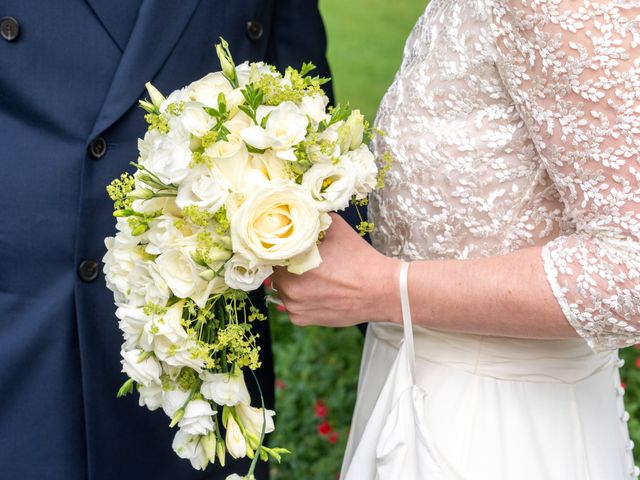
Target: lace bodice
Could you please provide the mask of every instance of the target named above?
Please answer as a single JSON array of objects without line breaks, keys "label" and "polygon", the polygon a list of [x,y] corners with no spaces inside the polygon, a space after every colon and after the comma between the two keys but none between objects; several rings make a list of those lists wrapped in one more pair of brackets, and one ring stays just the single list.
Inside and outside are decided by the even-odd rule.
[{"label": "lace bodice", "polygon": [[640,342],[640,1],[612,0],[432,0],[406,42],[403,63],[381,105],[376,123],[386,134],[373,145],[379,154],[389,150],[395,161],[383,189],[372,198],[369,215],[376,226],[372,243],[385,254],[410,259],[435,258],[466,258],[504,254],[528,246],[543,245],[542,254],[547,279],[567,319],[595,350],[611,349]]}]

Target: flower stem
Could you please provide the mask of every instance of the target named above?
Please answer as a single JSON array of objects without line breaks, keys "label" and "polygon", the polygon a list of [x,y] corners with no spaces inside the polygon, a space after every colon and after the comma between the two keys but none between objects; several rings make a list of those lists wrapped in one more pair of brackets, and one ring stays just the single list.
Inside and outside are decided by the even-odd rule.
[{"label": "flower stem", "polygon": [[261,388],[260,384],[253,370],[250,370],[256,384],[260,397],[261,404],[263,416],[263,421],[260,438],[259,444],[256,450],[254,458],[250,466],[249,472],[247,473],[247,477],[252,478],[259,458],[264,441],[266,430],[266,411],[263,394]]}]

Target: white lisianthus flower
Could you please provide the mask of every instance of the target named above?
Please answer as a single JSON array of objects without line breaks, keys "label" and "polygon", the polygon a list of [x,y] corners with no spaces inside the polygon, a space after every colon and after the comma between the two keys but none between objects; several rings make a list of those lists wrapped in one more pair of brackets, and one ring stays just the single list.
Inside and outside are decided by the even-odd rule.
[{"label": "white lisianthus flower", "polygon": [[149,354],[139,349],[133,349],[128,351],[122,350],[121,355],[122,371],[139,384],[146,386],[155,383],[159,383],[159,378],[162,373],[161,365],[153,354]]},{"label": "white lisianthus flower", "polygon": [[[150,227],[146,234],[148,242],[145,248],[146,252],[153,255],[159,255],[166,249],[181,243],[185,236],[184,232],[176,227],[176,222],[182,219],[169,215],[161,215],[153,220],[150,224]],[[185,233],[193,233],[190,230]]]},{"label": "white lisianthus flower", "polygon": [[183,87],[183,88],[175,90],[162,102],[159,109],[161,113],[164,113],[169,105],[180,102],[185,99],[185,95],[187,91],[187,87]]},{"label": "white lisianthus flower", "polygon": [[161,276],[157,266],[153,261],[139,258],[134,263],[134,267],[129,274],[129,290],[127,295],[128,305],[141,307],[148,303],[152,303],[158,305],[165,305],[170,297],[170,292],[168,286]]},{"label": "white lisianthus flower", "polygon": [[163,136],[157,129],[153,129],[146,132],[143,138],[138,140],[137,144],[138,148],[140,162],[144,164],[147,160],[151,152],[161,144]]},{"label": "white lisianthus flower", "polygon": [[318,94],[311,96],[304,96],[300,102],[300,111],[309,117],[314,125],[315,127],[321,122],[330,118],[330,115],[325,111],[329,101],[327,95]]},{"label": "white lisianthus flower", "polygon": [[190,148],[190,139],[189,132],[181,128],[174,128],[164,135],[163,135],[157,145],[149,151],[146,159],[140,159],[140,164],[159,177],[161,181],[167,184],[177,184],[187,176],[192,158],[192,152]]},{"label": "white lisianthus flower", "polygon": [[343,152],[356,149],[362,145],[365,125],[365,121],[364,117],[359,110],[353,110],[347,120],[339,126],[339,131],[341,150]]},{"label": "white lisianthus flower", "polygon": [[236,459],[245,457],[247,453],[247,448],[246,441],[239,426],[233,416],[234,415],[229,415],[226,427],[226,434],[225,441],[229,454]]},{"label": "white lisianthus flower", "polygon": [[121,307],[123,306],[117,308],[115,314],[119,320],[119,327],[123,334],[125,341],[123,345],[123,350],[129,350],[138,346],[140,340],[144,330],[145,325],[150,321],[150,317],[144,313],[143,308],[133,307]]},{"label": "white lisianthus flower", "polygon": [[195,101],[184,102],[182,110],[179,116],[169,118],[169,124],[171,128],[181,128],[193,135],[201,137],[210,130],[214,123],[214,119],[204,110],[204,106],[202,103]]},{"label": "white lisianthus flower", "polygon": [[354,193],[356,178],[356,173],[352,165],[348,162],[343,161],[336,165],[329,163],[318,163],[312,166],[303,176],[302,186],[309,191],[316,203],[317,210],[324,212],[338,211],[347,207],[351,198]]},{"label": "white lisianthus flower", "polygon": [[223,206],[226,201],[229,194],[229,184],[224,176],[219,171],[211,170],[203,165],[199,165],[193,168],[189,174],[179,185],[176,200],[176,204],[181,208],[192,205],[214,212]]},{"label": "white lisianthus flower", "polygon": [[343,157],[349,161],[355,168],[355,195],[358,200],[364,198],[376,188],[378,169],[375,161],[375,157],[366,145],[362,145],[355,150],[347,152]]},{"label": "white lisianthus flower", "polygon": [[196,399],[189,402],[185,408],[183,416],[177,425],[185,432],[192,435],[206,435],[214,430],[214,425],[212,416],[218,413],[212,409],[210,404],[206,401]]},{"label": "white lisianthus flower", "polygon": [[225,480],[247,480],[247,477],[238,475],[238,474],[233,473],[235,474],[228,475]]},{"label": "white lisianthus flower", "polygon": [[260,125],[263,118],[268,116],[264,129],[259,125],[255,125],[245,129],[241,133],[243,140],[249,145],[260,150],[271,148],[276,152],[276,156],[284,160],[291,161],[297,161],[293,147],[305,139],[309,122],[308,117],[292,102],[284,102],[276,107],[260,106],[256,113]]},{"label": "white lisianthus flower", "polygon": [[262,75],[268,75],[274,77],[278,77],[281,75],[276,71],[275,71],[268,65],[263,62],[251,62],[246,61],[241,64],[236,66],[236,73],[240,87],[245,87],[247,83],[258,81]]},{"label": "white lisianthus flower", "polygon": [[262,431],[263,423],[265,424],[265,434],[273,432],[275,428],[274,425],[273,416],[275,416],[275,411],[268,409],[264,410],[264,418],[263,416],[263,408],[255,408],[243,403],[236,405],[236,410],[239,420],[247,432],[259,439]]},{"label": "white lisianthus flower", "polygon": [[183,408],[190,396],[190,392],[181,390],[178,386],[172,389],[163,391],[162,402],[162,409],[168,417],[173,418],[180,409]]},{"label": "white lisianthus flower", "polygon": [[156,197],[149,199],[135,199],[132,204],[132,209],[140,213],[152,214],[158,211],[164,212],[163,214],[175,216],[182,214],[175,202],[175,197]]},{"label": "white lisianthus flower", "polygon": [[191,464],[194,469],[204,471],[210,461],[202,441],[202,437],[198,435],[192,435],[180,429],[176,434],[172,443],[172,447],[176,454],[181,458],[190,460]]},{"label": "white lisianthus flower", "polygon": [[200,389],[201,394],[207,399],[213,401],[219,405],[233,406],[239,403],[250,404],[250,396],[245,383],[242,373],[213,373],[205,371],[199,375],[203,382]]},{"label": "white lisianthus flower", "polygon": [[[292,182],[280,180],[274,180],[249,196],[234,214],[231,223],[231,234],[234,251],[242,253],[256,264],[283,264],[291,259],[289,271],[307,270],[319,265],[319,258],[306,257],[314,250],[317,254],[317,241],[321,226],[318,212],[309,193],[302,187]],[[311,263],[300,263],[305,257]]]},{"label": "white lisianthus flower", "polygon": [[170,293],[166,284],[160,275],[158,269],[152,261],[143,259],[137,244],[139,237],[132,237],[122,230],[114,237],[106,237],[105,242],[107,252],[103,258],[105,275],[107,287],[114,292],[115,303],[119,306],[141,307],[150,302],[155,304],[164,305],[168,300]]},{"label": "white lisianthus flower", "polygon": [[146,386],[142,385],[138,387],[139,395],[139,405],[142,407],[146,406],[150,411],[154,411],[162,406],[162,402],[163,394],[162,385],[158,383],[151,383]]},{"label": "white lisianthus flower", "polygon": [[260,264],[254,265],[246,258],[241,254],[235,254],[232,258],[227,261],[225,265],[225,283],[231,288],[246,291],[252,291],[258,288],[273,272],[273,268],[269,265]]}]

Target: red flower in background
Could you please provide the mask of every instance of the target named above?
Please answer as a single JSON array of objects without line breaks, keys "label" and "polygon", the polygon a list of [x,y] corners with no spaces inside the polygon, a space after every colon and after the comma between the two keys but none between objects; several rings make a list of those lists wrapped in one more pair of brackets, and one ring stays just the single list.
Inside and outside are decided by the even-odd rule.
[{"label": "red flower in background", "polygon": [[333,431],[329,433],[328,440],[330,444],[334,444],[338,441],[339,437],[339,433],[337,431]]},{"label": "red flower in background", "polygon": [[325,421],[319,425],[318,426],[318,433],[324,436],[329,435],[332,431],[331,427],[328,422]]},{"label": "red flower in background", "polygon": [[640,357],[637,357],[635,361],[635,364],[637,368],[640,368]]},{"label": "red flower in background", "polygon": [[315,407],[315,415],[320,418],[325,418],[327,414],[327,408],[325,404],[320,400],[316,400]]},{"label": "red flower in background", "polygon": [[286,383],[282,380],[280,379],[276,379],[275,381],[275,385],[277,389],[283,390],[287,388],[287,387]]}]

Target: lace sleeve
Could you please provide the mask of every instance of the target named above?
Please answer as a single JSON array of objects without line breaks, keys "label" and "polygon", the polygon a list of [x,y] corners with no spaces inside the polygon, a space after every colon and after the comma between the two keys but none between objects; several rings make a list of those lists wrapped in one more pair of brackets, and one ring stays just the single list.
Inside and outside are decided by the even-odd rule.
[{"label": "lace sleeve", "polygon": [[543,247],[543,260],[548,281],[567,319],[594,350],[612,349],[633,344],[640,340],[640,1],[619,0],[493,0],[490,10],[498,54],[497,63],[502,78],[529,130],[536,148],[563,201],[566,216],[576,231],[559,237]]}]

